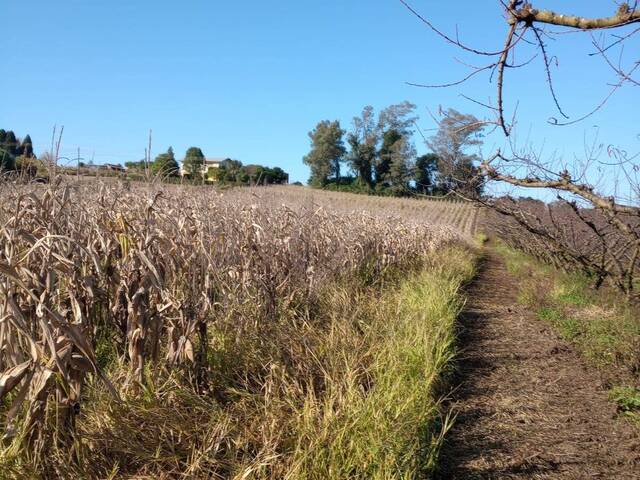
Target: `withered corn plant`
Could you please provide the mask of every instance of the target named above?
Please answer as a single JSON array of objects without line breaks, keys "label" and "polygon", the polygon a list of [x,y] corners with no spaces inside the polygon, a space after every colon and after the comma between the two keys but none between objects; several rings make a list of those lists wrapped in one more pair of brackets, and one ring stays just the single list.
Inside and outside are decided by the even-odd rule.
[{"label": "withered corn plant", "polygon": [[[431,250],[460,238],[453,228],[435,228],[400,212],[379,214],[355,203],[352,212],[294,194],[286,200],[286,190],[237,190],[221,194],[210,188],[147,185],[131,186],[124,183],[69,184],[59,180],[47,186],[1,184],[0,227],[0,417],[3,456],[22,459],[39,469],[52,447],[73,450],[79,443],[77,422],[82,420],[87,383],[101,383],[114,402],[141,397],[158,372],[176,373],[195,394],[229,401],[228,389],[234,385],[254,385],[259,392],[275,371],[261,356],[241,368],[222,366],[215,358],[217,351],[233,352],[254,342],[257,352],[263,351],[271,334],[296,313],[311,310],[325,287],[343,277],[365,274],[373,281],[386,270],[414,263]],[[455,215],[465,226],[475,222],[475,213],[467,209]],[[293,346],[278,353],[284,360],[295,354]],[[113,361],[122,367],[114,374]],[[238,354],[237,365],[245,361]]]}]

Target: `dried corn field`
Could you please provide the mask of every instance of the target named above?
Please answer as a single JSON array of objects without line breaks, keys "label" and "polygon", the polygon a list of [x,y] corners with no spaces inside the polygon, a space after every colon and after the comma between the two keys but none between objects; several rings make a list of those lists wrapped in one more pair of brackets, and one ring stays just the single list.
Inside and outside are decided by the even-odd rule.
[{"label": "dried corn field", "polygon": [[468,237],[477,233],[480,210],[476,205],[470,202],[457,201],[444,197],[402,198],[375,196],[370,196],[348,193],[317,190],[304,187],[288,186],[275,186],[270,188],[270,194],[271,198],[285,204],[311,202],[341,212],[364,212],[379,216],[399,217],[413,224],[451,227],[460,234]]},{"label": "dried corn field", "polygon": [[[2,432],[0,464],[7,477],[41,476],[58,479],[76,475],[86,478],[268,478],[275,475],[302,479],[299,426],[304,410],[341,394],[344,377],[363,388],[372,381],[367,367],[375,363],[367,330],[354,315],[374,315],[363,302],[352,302],[398,277],[398,272],[416,271],[439,251],[453,248],[474,231],[477,214],[469,205],[430,201],[399,200],[317,192],[301,188],[238,189],[219,192],[209,188],[112,184],[1,185],[3,200],[0,213],[0,425]],[[356,354],[347,370],[335,356]]]}]

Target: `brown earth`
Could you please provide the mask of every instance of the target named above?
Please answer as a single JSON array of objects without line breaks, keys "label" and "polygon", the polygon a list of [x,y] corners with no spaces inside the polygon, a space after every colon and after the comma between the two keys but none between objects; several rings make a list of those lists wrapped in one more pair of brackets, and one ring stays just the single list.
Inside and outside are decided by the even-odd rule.
[{"label": "brown earth", "polygon": [[616,407],[608,400],[607,393],[597,371],[587,366],[577,353],[545,324],[517,303],[517,279],[508,272],[502,259],[489,249],[476,281],[469,287],[469,301],[461,320],[460,343],[462,351],[459,357],[457,386],[448,405],[457,415],[455,424],[449,433],[441,454],[441,479],[640,479],[640,441],[636,430],[625,420],[616,415]]}]

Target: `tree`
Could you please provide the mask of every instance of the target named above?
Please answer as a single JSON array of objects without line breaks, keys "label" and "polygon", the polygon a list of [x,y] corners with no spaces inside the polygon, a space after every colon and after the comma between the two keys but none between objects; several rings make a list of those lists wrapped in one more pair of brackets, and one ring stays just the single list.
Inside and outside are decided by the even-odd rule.
[{"label": "tree", "polygon": [[389,185],[391,192],[397,195],[402,195],[409,192],[409,182],[411,178],[411,173],[413,169],[412,163],[415,156],[415,148],[407,137],[400,137],[390,148],[388,153],[389,163],[389,169],[385,176],[385,180]]},{"label": "tree", "polygon": [[412,132],[412,127],[418,119],[418,116],[414,115],[416,107],[416,105],[408,101],[405,101],[398,104],[394,104],[387,107],[380,112],[378,122],[378,130],[382,133],[393,129],[403,136],[410,136]]},{"label": "tree", "polygon": [[[222,183],[228,182],[230,183],[234,183],[238,181],[242,181],[243,177],[242,170],[243,165],[241,161],[228,158],[221,162],[218,168],[217,177],[218,181]],[[248,176],[247,179],[248,182]]]},{"label": "tree", "polygon": [[366,141],[362,141],[354,133],[349,133],[347,137],[347,141],[350,146],[350,150],[347,157],[347,160],[360,182],[370,187],[374,185],[373,171],[373,167],[376,157],[376,148],[374,143]]},{"label": "tree", "polygon": [[208,180],[219,180],[219,169],[214,167],[208,167],[207,171],[206,176]]},{"label": "tree", "polygon": [[380,184],[384,182],[389,172],[392,161],[394,145],[402,140],[403,136],[400,132],[394,129],[390,129],[384,132],[382,142],[375,167],[375,175],[376,183]]},{"label": "tree", "polygon": [[[536,8],[536,1],[510,0],[500,2],[502,13],[495,19],[503,23],[506,33],[504,41],[494,48],[482,49],[472,43],[461,43],[458,34],[448,35],[437,29],[427,18],[420,15],[404,0],[399,0],[419,19],[448,43],[473,58],[461,60],[472,69],[464,77],[439,86],[454,87],[485,72],[495,86],[494,102],[487,104],[484,98],[474,103],[484,106],[495,117],[484,122],[495,126],[505,135],[505,146],[483,160],[479,166],[479,174],[485,182],[501,182],[520,189],[545,189],[559,199],[561,207],[550,205],[542,212],[510,197],[496,198],[475,198],[480,204],[492,208],[504,222],[500,225],[522,237],[515,245],[524,248],[537,243],[529,252],[562,268],[579,269],[595,279],[597,287],[605,278],[630,296],[637,286],[640,254],[640,232],[636,226],[640,213],[640,180],[638,176],[638,154],[614,145],[615,140],[609,139],[600,146],[598,140],[566,161],[558,156],[543,157],[532,143],[519,148],[514,137],[517,125],[517,115],[508,113],[505,92],[510,88],[517,100],[518,94],[538,99],[535,80],[524,83],[511,80],[509,73],[516,68],[529,68],[537,63],[527,60],[538,57],[543,71],[538,84],[547,90],[557,113],[549,116],[549,123],[559,128],[581,123],[603,109],[611,98],[625,86],[640,86],[638,44],[640,37],[640,6],[637,1],[618,3],[616,10],[591,18]],[[599,57],[615,76],[604,96],[590,100],[584,94],[578,104],[585,109],[572,116],[563,110],[562,103],[554,88],[554,76],[562,71],[555,68],[563,62],[551,52],[550,46],[566,43],[566,39],[578,37],[580,33],[588,35],[590,45],[586,55]],[[568,70],[574,81],[598,77],[598,72],[585,62],[584,71]],[[606,8],[606,2],[580,2],[581,8]],[[485,24],[478,32],[496,28]],[[588,94],[593,90],[585,85],[582,91]],[[598,158],[606,153],[608,157],[604,163]],[[467,10],[472,19],[478,19],[474,12]]]},{"label": "tree", "polygon": [[303,162],[310,167],[311,171],[310,184],[324,186],[328,181],[330,176],[334,176],[337,182],[340,178],[340,164],[344,156],[346,151],[343,140],[344,131],[340,126],[339,121],[333,121],[325,120],[318,123],[316,127],[308,134],[311,141],[311,151],[303,158]]},{"label": "tree", "polygon": [[220,168],[210,168],[210,173],[209,177],[217,179],[221,183],[225,183],[229,182],[238,185],[247,185],[251,184],[258,185],[281,184],[287,183],[288,179],[288,174],[279,167],[270,168],[260,165],[242,165],[242,161],[227,159],[221,163]]},{"label": "tree", "polygon": [[247,171],[243,168],[241,168],[238,172],[236,176],[236,183],[244,185],[248,184],[250,180],[250,177]]},{"label": "tree", "polygon": [[[497,89],[494,105],[486,105],[497,116],[494,122],[507,137],[511,135],[514,125],[507,122],[505,112],[505,98],[504,93],[506,72],[512,68],[523,68],[532,63],[528,61],[516,65],[510,60],[516,57],[518,52],[530,46],[536,49],[542,58],[550,96],[561,119],[551,117],[550,123],[564,126],[574,124],[589,117],[602,108],[609,98],[624,84],[639,86],[640,80],[636,77],[639,63],[636,57],[625,66],[623,55],[626,46],[640,31],[634,24],[640,22],[640,6],[637,1],[631,2],[621,2],[613,15],[594,18],[583,17],[536,8],[533,3],[522,0],[501,1],[503,11],[502,16],[506,22],[506,33],[504,42],[499,48],[489,49],[482,49],[460,42],[458,35],[450,36],[440,31],[428,20],[411,7],[406,0],[399,0],[402,4],[432,30],[447,42],[478,58],[489,59],[488,63],[470,66],[471,72],[460,80],[449,82],[439,85],[416,85],[426,87],[451,87],[459,85],[480,73],[485,72],[495,79]],[[558,58],[549,54],[546,39],[556,40],[566,38],[565,31],[555,30],[551,27],[560,27],[578,32],[588,32],[592,37],[592,43],[595,50],[592,55],[599,55],[618,78],[609,94],[588,113],[572,121],[563,110],[553,85],[551,67],[558,64]],[[600,30],[604,33],[597,40],[593,32]],[[629,26],[628,32],[617,33]],[[637,46],[626,50],[638,51]]]},{"label": "tree", "polygon": [[18,154],[18,143],[13,131],[0,130],[0,171],[10,171],[15,170],[15,159]]},{"label": "tree", "polygon": [[385,176],[389,174],[392,158],[392,152],[394,148],[394,144],[404,138],[408,143],[413,132],[412,127],[418,118],[414,114],[416,106],[410,102],[406,101],[397,104],[391,105],[382,110],[379,115],[377,128],[378,136],[382,140],[375,168],[376,183],[385,182]]},{"label": "tree", "polygon": [[203,153],[201,149],[197,147],[190,147],[186,152],[185,157],[183,163],[183,167],[185,171],[189,176],[193,177],[197,177],[201,176],[205,158]]},{"label": "tree", "polygon": [[[128,161],[124,163],[125,167],[131,170],[145,171],[143,170],[145,170],[147,166],[147,162],[144,160],[140,160],[138,161]],[[89,164],[93,164],[90,161]]]},{"label": "tree", "polygon": [[221,162],[220,165],[221,168],[224,168],[231,172],[235,172],[239,171],[242,167],[243,166],[242,161],[229,158],[227,158]]},{"label": "tree", "polygon": [[27,158],[31,158],[35,157],[31,138],[29,134],[28,133],[23,140],[21,146],[21,155]]},{"label": "tree", "polygon": [[421,194],[425,195],[434,193],[434,184],[436,180],[436,176],[438,171],[438,159],[437,155],[433,153],[429,153],[421,156],[416,159],[414,171],[414,177],[416,191]]},{"label": "tree", "polygon": [[7,171],[11,171],[15,170],[15,157],[7,151],[3,149],[0,149],[0,172]]},{"label": "tree", "polygon": [[360,117],[353,117],[353,130],[347,134],[347,142],[350,147],[350,151],[347,157],[347,161],[352,169],[357,175],[360,181],[370,187],[373,187],[373,166],[375,162],[377,152],[378,136],[378,130],[375,125],[373,106],[365,106]]},{"label": "tree", "polygon": [[282,168],[278,167],[273,167],[275,168],[270,169],[270,179],[269,183],[282,184],[287,184],[289,176]]},{"label": "tree", "polygon": [[13,131],[10,130],[6,132],[4,143],[3,141],[4,148],[10,155],[15,156],[19,155],[19,143]]},{"label": "tree", "polygon": [[[346,158],[352,171],[356,174],[359,182],[366,185],[370,188],[377,184],[382,188],[391,167],[392,155],[394,148],[412,148],[411,137],[413,133],[412,128],[418,117],[414,115],[416,106],[410,102],[406,101],[385,107],[379,114],[376,121],[373,107],[366,106],[359,117],[354,117],[352,129],[347,136],[347,141],[350,147],[349,154]],[[395,143],[404,138],[406,143],[394,147]]]},{"label": "tree", "polygon": [[155,159],[151,167],[153,173],[158,175],[171,177],[175,177],[179,175],[179,166],[175,158],[174,152],[172,148],[173,147],[169,147],[166,153],[159,154]]},{"label": "tree", "polygon": [[456,191],[466,196],[473,197],[480,193],[480,183],[476,178],[479,169],[473,164],[481,159],[476,153],[468,154],[468,149],[482,144],[481,135],[485,124],[472,115],[460,113],[454,109],[449,109],[444,114],[444,118],[440,121],[437,133],[429,139],[427,143],[438,159],[438,169],[439,173],[438,186],[443,192]]}]

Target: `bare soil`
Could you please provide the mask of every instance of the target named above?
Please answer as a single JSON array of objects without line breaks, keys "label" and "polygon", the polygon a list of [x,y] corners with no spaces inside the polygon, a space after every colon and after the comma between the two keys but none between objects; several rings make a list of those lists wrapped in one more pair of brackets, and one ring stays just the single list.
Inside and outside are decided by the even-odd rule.
[{"label": "bare soil", "polygon": [[469,301],[461,319],[459,340],[462,350],[459,357],[457,387],[452,394],[449,406],[457,415],[455,425],[449,433],[441,455],[440,479],[640,479],[640,442],[637,431],[624,419],[618,416],[597,371],[587,366],[582,358],[544,323],[517,303],[518,280],[508,272],[502,259],[489,248],[478,276],[469,289]]}]

